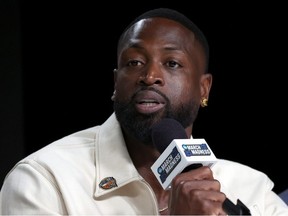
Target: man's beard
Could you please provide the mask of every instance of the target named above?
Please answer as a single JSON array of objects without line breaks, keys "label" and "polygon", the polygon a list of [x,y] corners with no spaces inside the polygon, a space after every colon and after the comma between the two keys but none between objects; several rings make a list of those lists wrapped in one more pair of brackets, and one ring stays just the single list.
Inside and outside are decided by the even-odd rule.
[{"label": "man's beard", "polygon": [[159,122],[163,118],[172,118],[178,121],[185,128],[190,125],[192,125],[196,118],[198,113],[199,105],[193,100],[191,100],[185,104],[180,104],[173,108],[168,98],[160,92],[154,89],[148,89],[154,91],[161,95],[165,99],[166,105],[163,109],[153,113],[147,114],[143,114],[136,111],[135,106],[135,102],[134,98],[137,93],[136,92],[129,102],[121,102],[116,99],[114,102],[114,109],[117,119],[120,123],[121,127],[136,139],[146,144],[152,144],[151,130],[150,129],[153,124]]}]

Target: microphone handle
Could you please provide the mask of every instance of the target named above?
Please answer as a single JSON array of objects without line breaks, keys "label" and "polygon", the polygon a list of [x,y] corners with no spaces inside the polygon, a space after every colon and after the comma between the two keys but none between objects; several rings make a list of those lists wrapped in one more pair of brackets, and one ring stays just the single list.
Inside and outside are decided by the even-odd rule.
[{"label": "microphone handle", "polygon": [[237,205],[235,205],[232,201],[227,198],[226,198],[223,204],[223,208],[226,212],[227,214],[232,216],[233,215],[251,215],[250,211],[238,198],[237,201]]}]

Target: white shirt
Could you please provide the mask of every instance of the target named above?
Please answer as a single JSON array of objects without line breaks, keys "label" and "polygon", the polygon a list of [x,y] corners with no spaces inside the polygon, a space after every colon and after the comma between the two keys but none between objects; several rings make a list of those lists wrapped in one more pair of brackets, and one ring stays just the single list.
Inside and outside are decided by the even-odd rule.
[{"label": "white shirt", "polygon": [[[50,215],[54,214],[61,215],[158,215],[158,209],[156,197],[151,187],[139,174],[133,164],[126,148],[120,127],[113,113],[105,123],[70,135],[48,145],[18,162],[7,175],[0,192],[0,213],[6,215],[10,214],[25,215]],[[267,216],[288,215],[288,207],[281,198],[272,191],[273,182],[263,173],[241,164],[230,161],[220,159],[212,168],[214,177],[221,182],[221,189],[229,199],[235,202],[238,198],[248,207],[253,215],[263,215]],[[103,189],[100,185],[101,181],[111,177],[115,178],[116,184],[109,189]],[[107,181],[103,186],[108,186],[111,181]]]}]

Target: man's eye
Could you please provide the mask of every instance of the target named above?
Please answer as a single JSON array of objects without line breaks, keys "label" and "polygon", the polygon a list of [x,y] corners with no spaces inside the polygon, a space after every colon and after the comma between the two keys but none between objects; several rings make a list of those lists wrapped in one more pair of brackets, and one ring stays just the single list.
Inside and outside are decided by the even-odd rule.
[{"label": "man's eye", "polygon": [[167,61],[167,66],[170,67],[171,67],[175,68],[180,66],[177,62],[173,61],[169,61],[168,63]]},{"label": "man's eye", "polygon": [[136,60],[133,60],[128,62],[128,66],[140,66],[142,63],[141,62]]}]

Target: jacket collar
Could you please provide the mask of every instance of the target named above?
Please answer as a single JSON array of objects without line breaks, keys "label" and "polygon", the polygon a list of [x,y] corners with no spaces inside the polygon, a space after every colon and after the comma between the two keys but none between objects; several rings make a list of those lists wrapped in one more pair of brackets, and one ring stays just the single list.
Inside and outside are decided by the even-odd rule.
[{"label": "jacket collar", "polygon": [[[95,169],[96,177],[95,182],[96,182],[94,195],[97,197],[104,195],[113,191],[135,180],[142,179],[134,165],[127,150],[120,125],[116,118],[115,113],[114,113],[96,130],[95,139]],[[101,182],[106,181],[107,188],[109,184],[114,178],[115,182],[117,184],[108,189],[104,189],[100,186]]]}]

